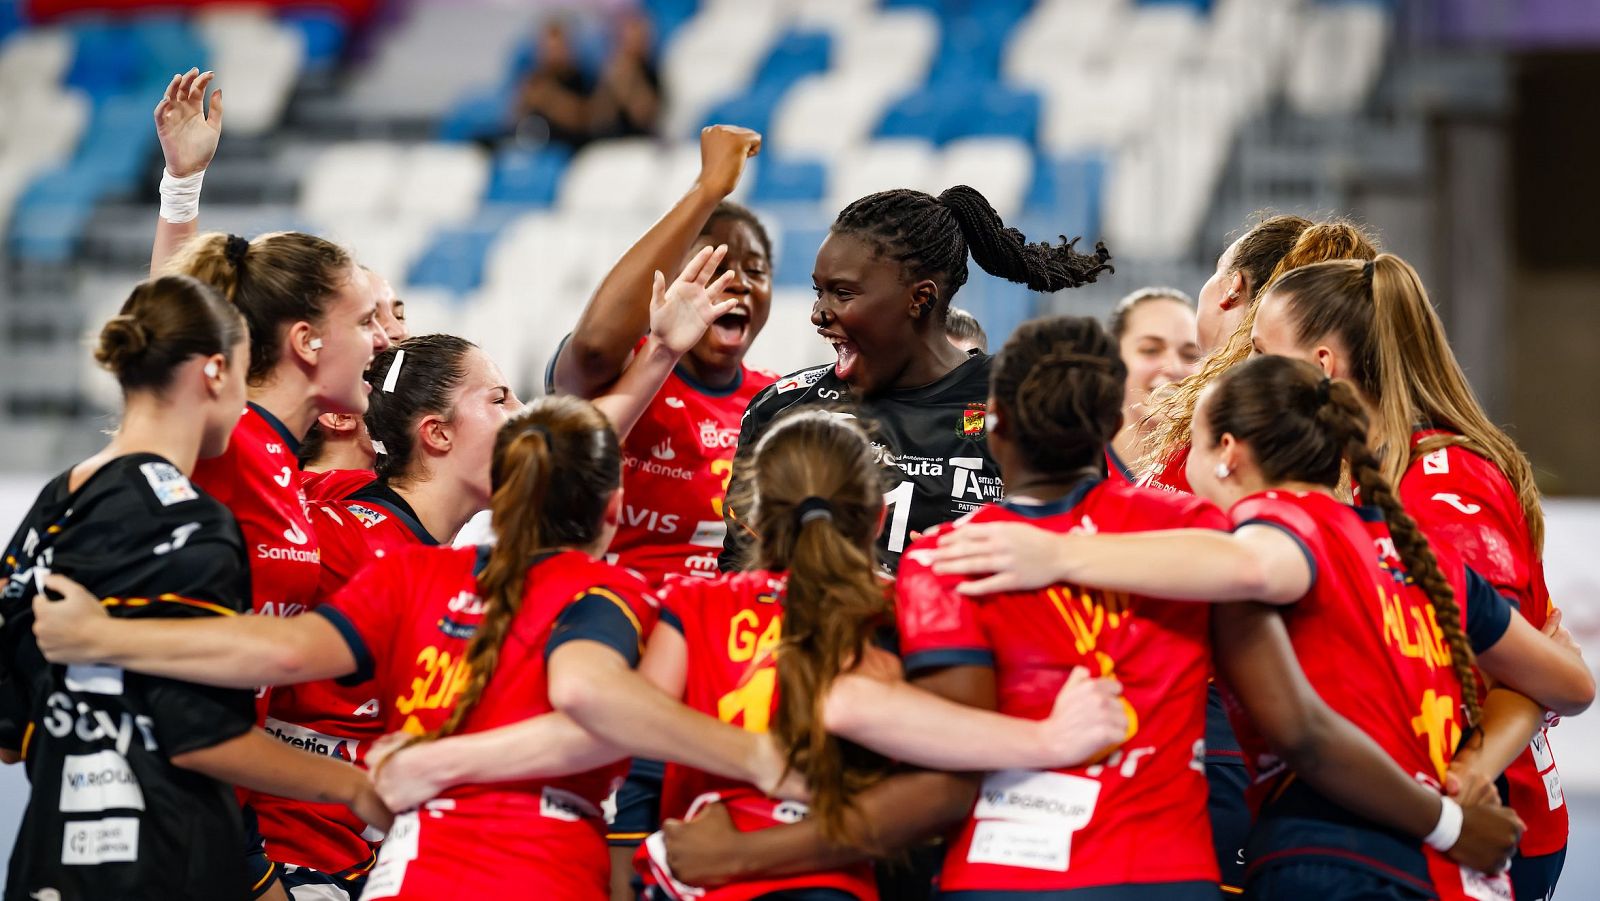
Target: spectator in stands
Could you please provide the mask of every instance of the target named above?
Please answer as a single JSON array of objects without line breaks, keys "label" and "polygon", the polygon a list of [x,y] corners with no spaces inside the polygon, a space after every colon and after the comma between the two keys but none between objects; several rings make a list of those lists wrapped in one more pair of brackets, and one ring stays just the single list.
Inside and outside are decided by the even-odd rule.
[{"label": "spectator in stands", "polygon": [[961,350],[970,352],[976,350],[987,354],[988,338],[980,322],[969,312],[960,308],[952,307],[948,310],[945,325],[946,335],[952,345]]},{"label": "spectator in stands", "polygon": [[566,26],[562,21],[552,19],[544,25],[538,48],[535,67],[525,80],[518,97],[516,134],[521,139],[534,143],[556,143],[578,148],[593,138],[595,87],[581,70]]},{"label": "spectator in stands", "polygon": [[646,136],[655,134],[661,102],[660,80],[653,52],[651,23],[641,12],[627,12],[618,19],[615,47],[603,71],[594,98],[594,123],[597,136]]}]

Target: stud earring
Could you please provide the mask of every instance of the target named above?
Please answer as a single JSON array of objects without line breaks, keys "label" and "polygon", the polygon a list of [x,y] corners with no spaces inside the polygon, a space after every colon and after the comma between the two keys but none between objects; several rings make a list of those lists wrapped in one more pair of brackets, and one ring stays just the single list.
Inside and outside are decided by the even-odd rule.
[{"label": "stud earring", "polygon": [[1231,476],[1232,471],[1224,462],[1219,462],[1213,472],[1218,480],[1225,480]]}]

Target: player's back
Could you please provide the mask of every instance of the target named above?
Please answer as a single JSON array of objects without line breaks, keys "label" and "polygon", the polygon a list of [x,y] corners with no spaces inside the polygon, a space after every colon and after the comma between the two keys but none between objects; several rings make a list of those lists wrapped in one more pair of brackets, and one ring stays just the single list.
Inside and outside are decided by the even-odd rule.
[{"label": "player's back", "polygon": [[[683,702],[693,709],[753,732],[767,732],[778,709],[778,684],[775,654],[782,638],[784,575],[760,570],[720,575],[712,580],[670,578],[662,590],[662,623],[681,632],[688,648]],[[805,805],[767,800],[752,786],[669,762],[662,781],[661,818],[686,818],[699,798],[715,792],[731,800],[737,827],[747,831],[793,821],[806,813]],[[744,901],[788,890],[808,888],[834,888],[860,898],[877,898],[870,868],[864,865],[849,869],[735,883],[707,892],[706,901]]]},{"label": "player's back", "polygon": [[[946,529],[941,528],[912,546],[900,569],[898,617],[908,673],[930,661],[944,665],[993,665],[1001,713],[1044,719],[1074,667],[1085,666],[1096,676],[1115,676],[1121,682],[1130,717],[1129,736],[1112,755],[1092,765],[1045,771],[1005,771],[988,775],[973,812],[947,857],[941,884],[945,890],[1049,891],[1113,885],[1217,881],[1202,769],[1207,677],[1209,672],[1209,605],[1168,602],[1063,583],[1043,590],[970,598],[955,593],[959,578],[933,574],[925,555]],[[1085,484],[1058,502],[1033,505],[1013,501],[981,510],[966,522],[1023,521],[1054,531],[1123,532],[1182,527],[1223,528],[1227,522],[1218,509],[1199,499],[1140,488],[1112,480]]]}]

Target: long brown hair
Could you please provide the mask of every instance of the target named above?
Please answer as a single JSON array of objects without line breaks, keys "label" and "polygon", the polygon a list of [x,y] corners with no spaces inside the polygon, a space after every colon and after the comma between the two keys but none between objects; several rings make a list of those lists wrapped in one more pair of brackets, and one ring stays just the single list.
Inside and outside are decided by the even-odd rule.
[{"label": "long brown hair", "polygon": [[1467,726],[1477,723],[1480,713],[1471,646],[1463,630],[1461,608],[1425,537],[1401,504],[1369,444],[1368,417],[1356,387],[1346,380],[1329,380],[1313,365],[1282,356],[1256,357],[1222,375],[1209,397],[1204,411],[1214,443],[1225,433],[1248,445],[1268,483],[1303,482],[1334,488],[1340,487],[1342,467],[1347,463],[1365,501],[1381,509],[1402,564],[1431,601],[1439,629],[1449,646],[1452,667],[1461,684]]},{"label": "long brown hair", "polygon": [[855,422],[828,411],[811,409],[782,418],[758,443],[752,464],[758,568],[788,574],[783,599],[782,639],[775,658],[780,694],[771,730],[787,751],[789,768],[804,774],[811,791],[811,806],[825,836],[841,842],[850,840],[844,818],[852,796],[883,776],[882,759],[827,733],[821,708],[832,681],[865,653],[873,626],[890,621],[889,589],[878,577],[873,545],[883,508],[880,470],[874,461],[867,436]]},{"label": "long brown hair", "polygon": [[1286,273],[1303,266],[1335,259],[1372,260],[1378,253],[1376,239],[1355,223],[1339,219],[1316,223],[1298,216],[1281,215],[1267,218],[1244,235],[1234,249],[1229,274],[1242,273],[1250,296],[1241,322],[1223,346],[1210,351],[1195,374],[1183,380],[1167,393],[1152,413],[1158,421],[1138,468],[1149,469],[1162,464],[1190,443],[1192,419],[1202,391],[1223,373],[1247,359],[1252,351],[1251,334],[1257,308],[1267,289]]},{"label": "long brown hair", "polygon": [[247,377],[251,384],[262,384],[282,355],[283,330],[297,321],[322,322],[330,301],[355,273],[350,255],[340,246],[317,236],[300,232],[277,232],[250,239],[215,232],[192,237],[166,265],[167,272],[190,275],[211,286],[245,315],[251,338],[251,359]]},{"label": "long brown hair", "polygon": [[497,540],[477,581],[477,593],[485,605],[482,620],[468,646],[465,659],[470,676],[444,725],[417,740],[426,742],[458,732],[493,678],[502,646],[521,607],[530,560],[541,550],[589,545],[602,534],[604,510],[611,494],[620,486],[621,459],[616,436],[606,418],[588,402],[570,395],[541,397],[500,428],[495,444],[492,471],[491,523]]},{"label": "long brown hair", "polygon": [[[1330,262],[1302,268],[1281,278],[1271,292],[1284,298],[1300,344],[1309,345],[1335,334],[1352,357],[1353,380],[1378,409],[1372,444],[1382,456],[1384,476],[1396,485],[1415,458],[1449,445],[1461,445],[1493,462],[1512,484],[1521,502],[1535,549],[1543,550],[1544,520],[1531,465],[1511,438],[1488,419],[1453,353],[1444,328],[1416,271],[1400,257],[1383,253],[1368,267],[1353,261]],[[1411,450],[1412,431],[1420,425],[1439,428],[1457,434],[1429,438]]]}]

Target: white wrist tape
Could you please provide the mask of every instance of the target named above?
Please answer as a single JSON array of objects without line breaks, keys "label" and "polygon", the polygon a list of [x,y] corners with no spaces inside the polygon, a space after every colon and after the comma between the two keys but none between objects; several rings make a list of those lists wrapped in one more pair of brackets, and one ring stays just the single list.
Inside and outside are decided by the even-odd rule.
[{"label": "white wrist tape", "polygon": [[160,217],[170,223],[179,224],[191,221],[198,215],[199,199],[205,169],[189,176],[177,177],[164,169],[159,191],[161,199]]},{"label": "white wrist tape", "polygon": [[1457,802],[1448,797],[1441,797],[1442,804],[1439,819],[1433,830],[1424,840],[1425,844],[1441,852],[1446,852],[1456,844],[1460,836],[1464,817],[1462,809]]}]

